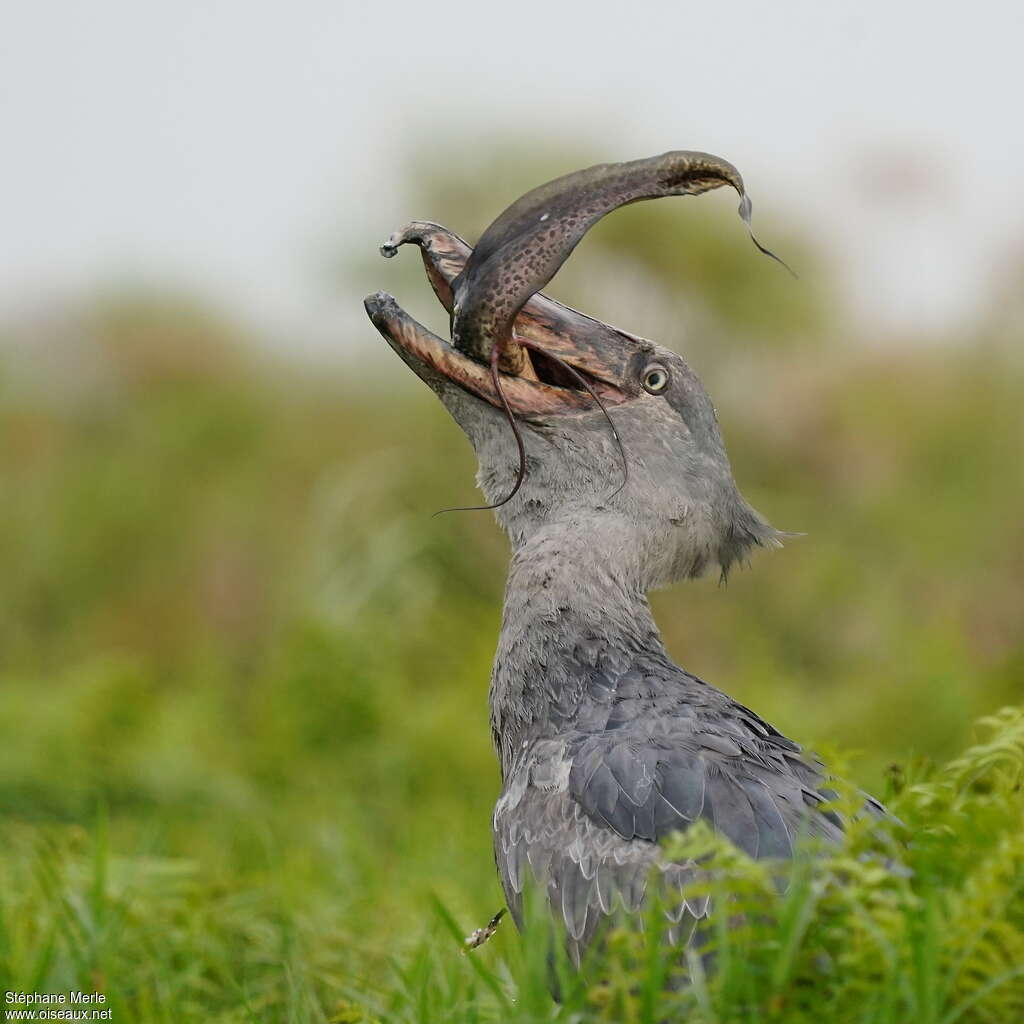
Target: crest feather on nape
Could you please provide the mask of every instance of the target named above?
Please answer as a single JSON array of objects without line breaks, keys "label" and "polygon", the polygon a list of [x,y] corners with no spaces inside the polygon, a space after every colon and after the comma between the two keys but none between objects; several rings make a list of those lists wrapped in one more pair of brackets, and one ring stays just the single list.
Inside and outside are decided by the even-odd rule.
[{"label": "crest feather on nape", "polygon": [[751,507],[740,498],[735,508],[730,524],[718,549],[718,560],[721,572],[721,582],[726,582],[731,568],[738,562],[743,563],[754,547],[773,548],[782,548],[784,539],[800,535],[780,531],[774,528]]}]

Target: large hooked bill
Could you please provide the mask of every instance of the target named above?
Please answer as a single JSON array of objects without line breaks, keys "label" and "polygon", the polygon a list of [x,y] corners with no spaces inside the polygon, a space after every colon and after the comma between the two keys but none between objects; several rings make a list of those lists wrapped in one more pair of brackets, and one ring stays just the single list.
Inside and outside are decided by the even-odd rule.
[{"label": "large hooked bill", "polygon": [[[740,197],[739,213],[750,230],[751,204],[738,169],[721,158],[702,152],[675,151],[626,163],[602,164],[558,178],[527,193],[506,209],[486,230],[474,248],[436,223],[417,221],[392,234],[380,248],[384,257],[392,257],[404,243],[418,246],[433,290],[450,315],[452,343],[448,343],[408,316],[391,297],[379,292],[364,301],[371,320],[391,345],[421,375],[431,370],[498,407],[525,417],[584,411],[600,405],[616,405],[638,394],[636,374],[627,372],[651,346],[645,340],[566,307],[539,292],[557,272],[590,227],[616,208],[637,201],[676,195],[696,195],[728,184]],[[784,264],[750,234],[758,249]]]}]

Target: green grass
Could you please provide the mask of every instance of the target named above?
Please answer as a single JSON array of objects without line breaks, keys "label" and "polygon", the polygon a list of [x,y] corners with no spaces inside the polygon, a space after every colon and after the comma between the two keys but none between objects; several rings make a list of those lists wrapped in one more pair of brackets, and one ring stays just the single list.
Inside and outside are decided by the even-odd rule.
[{"label": "green grass", "polygon": [[[672,842],[671,856],[709,859],[712,870],[693,888],[709,894],[716,908],[702,952],[714,954],[716,969],[709,973],[695,952],[683,959],[664,942],[658,907],[648,913],[643,934],[622,928],[575,973],[556,956],[563,1000],[556,1007],[550,999],[549,931],[542,907],[536,908],[521,940],[507,925],[490,943],[466,955],[461,944],[473,921],[458,921],[438,900],[426,900],[393,930],[393,950],[377,965],[360,935],[345,928],[345,900],[328,885],[317,897],[267,848],[263,868],[227,881],[194,861],[163,857],[140,846],[129,857],[113,852],[106,812],[101,810],[88,832],[76,826],[5,827],[0,913],[0,986],[17,991],[105,990],[117,1020],[476,1022],[583,1021],[655,1022],[670,1019],[721,1024],[744,1021],[918,1022],[928,1024],[1012,1021],[1024,1016],[1024,709],[1009,708],[979,724],[981,742],[941,769],[916,767],[916,780],[902,780],[890,803],[902,823],[880,826],[872,820],[854,821],[843,849],[806,848],[791,864],[754,863],[701,827]],[[688,982],[666,992],[668,977]]]}]

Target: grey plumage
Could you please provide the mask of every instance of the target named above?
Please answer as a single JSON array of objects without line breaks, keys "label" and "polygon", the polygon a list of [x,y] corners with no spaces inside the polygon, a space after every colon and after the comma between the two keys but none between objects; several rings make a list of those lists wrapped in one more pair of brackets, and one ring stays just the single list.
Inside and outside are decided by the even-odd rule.
[{"label": "grey plumage", "polygon": [[[490,693],[491,729],[501,766],[502,789],[493,817],[495,859],[509,907],[521,924],[523,892],[532,883],[544,890],[576,960],[611,914],[637,911],[653,877],[669,895],[674,938],[685,942],[708,911],[707,900],[686,899],[680,891],[697,870],[694,864],[664,862],[660,840],[703,819],[752,857],[787,857],[802,830],[834,841],[842,832],[836,815],[818,809],[830,796],[820,764],[750,710],[674,664],[666,653],[645,596],[648,590],[717,568],[724,573],[755,546],[778,546],[781,535],[744,501],[734,482],[713,406],[696,375],[677,354],[582,315],[534,292],[548,281],[588,226],[617,205],[647,195],[699,192],[727,183],[746,196],[736,168],[705,154],[670,154],[623,166],[605,165],[546,185],[510,208],[485,235],[486,250],[475,260],[467,244],[434,224],[415,223],[388,240],[385,255],[408,241],[420,246],[434,290],[458,324],[454,348],[411,319],[382,293],[365,301],[371,319],[395,350],[439,396],[474,445],[479,461],[478,482],[489,502],[508,492],[517,472],[516,450],[502,412],[501,386],[522,430],[527,475],[519,492],[495,512],[513,547]],[[594,402],[548,359],[516,346],[516,337],[530,338],[586,375],[609,408],[629,461],[629,483],[610,495],[618,450]],[[492,383],[479,369],[498,345],[514,371]],[[665,168],[692,168],[682,184],[659,179]],[[655,181],[634,188],[636,176],[651,173]],[[558,212],[554,228],[539,209]]]},{"label": "grey plumage", "polygon": [[[492,727],[502,758],[503,788],[493,819],[496,858],[509,906],[520,921],[521,895],[532,871],[565,922],[573,955],[578,957],[602,919],[619,905],[629,912],[639,906],[649,872],[660,862],[659,840],[703,818],[752,857],[786,857],[801,828],[830,839],[838,837],[837,825],[814,810],[823,801],[821,768],[796,745],[744,706],[673,664],[664,650],[645,601],[638,593],[618,593],[600,581],[604,570],[586,557],[594,539],[576,534],[576,540],[537,559],[529,542],[515,555],[492,686]],[[707,912],[706,904],[684,908],[681,901],[676,910],[695,919]],[[677,885],[691,878],[692,865],[675,872]]]}]

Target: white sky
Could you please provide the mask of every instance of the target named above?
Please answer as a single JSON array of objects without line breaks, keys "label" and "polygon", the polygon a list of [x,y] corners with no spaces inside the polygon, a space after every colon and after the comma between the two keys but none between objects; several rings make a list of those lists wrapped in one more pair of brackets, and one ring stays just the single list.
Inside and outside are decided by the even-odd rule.
[{"label": "white sky", "polygon": [[714,9],[678,1],[670,4],[409,2],[186,0],[93,0],[86,2],[6,4],[0,20],[0,314],[43,306],[124,280],[174,283],[293,343],[346,345],[354,333],[325,272],[327,254],[340,241],[369,248],[405,219],[444,213],[412,209],[397,187],[403,135],[428,139],[428,157],[457,179],[477,140],[493,140],[496,127],[528,147],[537,135],[573,140],[609,159],[626,159],[674,148],[704,148],[728,157],[743,170],[758,210],[796,214],[821,233],[848,286],[849,306],[871,327],[902,329],[954,323],[985,303],[1001,257],[1024,240],[1019,194],[1024,172],[1021,53],[1024,6],[1010,2],[737,2]]}]

